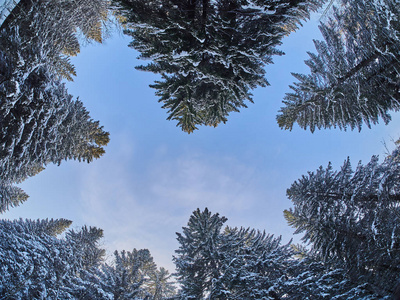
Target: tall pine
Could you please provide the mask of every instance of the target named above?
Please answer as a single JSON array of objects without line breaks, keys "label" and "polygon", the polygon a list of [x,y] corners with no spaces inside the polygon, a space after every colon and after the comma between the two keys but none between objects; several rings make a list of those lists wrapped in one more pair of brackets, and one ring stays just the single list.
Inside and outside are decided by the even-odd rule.
[{"label": "tall pine", "polygon": [[323,1],[282,1],[192,0],[178,1],[174,0],[164,1],[144,1],[113,0],[121,19],[127,29],[123,32],[132,37],[131,47],[141,52],[139,58],[153,61],[149,64],[137,67],[138,69],[161,74],[162,79],[151,85],[163,106],[169,113],[168,119],[177,121],[177,125],[189,134],[200,125],[216,126],[220,123],[225,123],[230,112],[237,111],[252,101],[251,89],[268,85],[263,67],[272,62],[272,56],[283,54],[275,48],[280,44],[283,37],[296,29],[300,21],[308,17],[309,12],[320,6]]},{"label": "tall pine", "polygon": [[398,1],[388,0],[377,0],[355,1],[341,0],[339,8],[334,7],[327,21],[319,26],[325,41],[315,41],[316,53],[309,53],[310,59],[305,62],[312,72],[308,75],[300,74],[293,74],[298,81],[291,86],[292,92],[286,94],[280,113],[277,117],[278,125],[284,129],[292,129],[295,122],[303,129],[309,128],[312,133],[316,129],[336,127],[343,129],[349,128],[361,130],[363,124],[370,126],[377,123],[381,118],[385,124],[390,121],[389,111],[396,111],[400,108],[399,79],[399,67],[398,52],[400,48],[400,6]]},{"label": "tall pine", "polygon": [[[78,29],[82,31],[87,39],[95,39],[89,34],[92,27],[104,19],[107,5],[104,1],[95,1],[90,4],[86,1],[32,1],[28,0],[19,2],[0,29],[0,98],[2,99],[0,107],[0,211],[16,206],[27,199],[27,195],[13,185],[41,171],[49,163],[60,164],[63,160],[72,159],[90,162],[104,154],[104,146],[109,142],[109,135],[98,122],[91,119],[89,113],[79,100],[74,100],[61,81],[61,77],[65,77],[69,69],[73,74],[73,66],[68,67],[68,49],[79,46]],[[60,70],[60,63],[68,69],[62,74]],[[80,48],[76,48],[75,55]]]},{"label": "tall pine", "polygon": [[400,217],[399,204],[400,196],[398,189],[400,182],[399,150],[396,150],[380,164],[377,157],[373,157],[369,163],[365,165],[359,163],[356,169],[352,169],[348,159],[339,171],[334,171],[330,163],[326,169],[321,167],[315,172],[310,172],[294,183],[287,192],[289,199],[293,201],[294,208],[285,212],[286,217],[290,225],[296,228],[296,233],[304,233],[303,241],[311,245],[313,253],[326,264],[340,266],[346,271],[349,280],[355,283],[364,283],[367,290],[381,298],[388,298],[393,293],[399,279],[398,273],[400,266],[400,230],[399,225]]}]

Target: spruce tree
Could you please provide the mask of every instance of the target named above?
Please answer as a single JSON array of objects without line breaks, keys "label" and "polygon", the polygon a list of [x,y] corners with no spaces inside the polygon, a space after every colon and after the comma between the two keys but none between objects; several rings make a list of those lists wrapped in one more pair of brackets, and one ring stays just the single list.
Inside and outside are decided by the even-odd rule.
[{"label": "spruce tree", "polygon": [[282,289],[282,283],[290,274],[288,270],[293,261],[293,251],[289,244],[281,245],[281,237],[277,238],[262,231],[246,228],[232,228],[226,227],[223,233],[223,238],[224,242],[220,251],[222,253],[223,263],[221,263],[221,276],[215,279],[213,289],[210,294],[212,299],[280,299],[288,293],[286,289]]},{"label": "spruce tree", "polygon": [[148,280],[144,283],[146,291],[151,295],[151,300],[159,300],[171,298],[175,295],[175,288],[174,284],[171,280],[172,275],[164,268],[162,267],[152,272],[149,272],[148,276],[149,276]]},{"label": "spruce tree", "polygon": [[295,256],[290,262],[286,271],[287,275],[281,282],[281,289],[284,293],[287,299],[300,300],[306,299],[337,300],[341,299],[354,300],[367,300],[388,299],[389,297],[383,298],[378,294],[373,292],[369,289],[368,284],[362,280],[358,281],[354,281],[348,276],[347,271],[341,263],[332,263],[328,264],[322,260],[311,251],[302,249],[300,250],[292,244],[294,250]]},{"label": "spruce tree", "polygon": [[221,243],[221,230],[223,225],[227,219],[218,215],[220,214],[212,214],[207,208],[203,211],[197,210],[190,216],[187,227],[183,227],[183,233],[177,233],[177,239],[181,246],[175,251],[177,255],[173,259],[176,266],[177,281],[181,286],[181,290],[179,294],[179,299],[203,299],[208,291],[210,292],[213,281],[220,276],[220,258],[218,249]]},{"label": "spruce tree", "polygon": [[14,83],[19,89],[18,93],[7,95],[5,90],[2,91],[0,85],[0,94],[5,96],[6,102],[0,109],[1,118],[0,125],[1,129],[0,140],[2,147],[0,154],[1,176],[13,182],[19,182],[35,174],[50,163],[60,164],[63,160],[74,159],[81,161],[91,162],[94,158],[98,158],[105,152],[103,148],[109,141],[109,135],[98,122],[91,119],[88,112],[79,100],[73,100],[71,95],[67,91],[64,84],[55,78],[46,68],[42,67],[29,76],[25,81],[21,82],[17,79]]},{"label": "spruce tree", "polygon": [[115,259],[113,265],[105,265],[102,269],[101,277],[102,279],[102,286],[104,290],[112,295],[114,300],[143,299],[147,299],[151,296],[144,287],[145,280],[148,280],[148,276],[155,271],[156,267],[152,257],[147,249],[138,250],[134,249],[132,252],[126,251],[114,252]]},{"label": "spruce tree", "polygon": [[13,221],[3,220],[0,221],[0,234],[1,238],[0,249],[0,296],[5,299],[75,299],[66,286],[71,278],[75,276],[79,268],[77,261],[79,257],[68,242],[55,236],[64,230],[69,226],[71,222],[67,220],[59,219],[61,220],[44,220],[40,221],[24,220]]},{"label": "spruce tree", "polygon": [[373,157],[369,163],[365,165],[359,164],[353,172],[348,159],[339,171],[333,171],[331,164],[326,168],[321,167],[315,172],[311,172],[294,183],[287,192],[289,198],[294,203],[294,208],[285,212],[289,224],[296,228],[296,233],[304,233],[303,241],[311,244],[312,250],[326,265],[338,265],[344,269],[350,281],[359,284],[364,283],[367,290],[381,298],[388,298],[392,294],[399,279],[398,273],[400,266],[400,234],[398,225],[400,215],[398,203],[400,199],[398,188],[400,183],[399,170],[399,150],[397,149],[380,164],[377,157]]},{"label": "spruce tree", "polygon": [[68,80],[72,80],[72,76],[75,75],[75,68],[69,61],[69,57],[77,54],[80,50],[80,45],[83,40],[89,42],[93,41],[101,43],[107,30],[108,10],[108,5],[107,1],[99,0],[78,0],[74,1],[64,0],[19,0],[15,6],[1,26],[0,31],[8,30],[11,28],[16,28],[25,41],[33,44],[40,43],[42,46],[41,59],[45,60],[52,70]]},{"label": "spruce tree", "polygon": [[114,4],[126,29],[125,33],[134,38],[129,46],[141,52],[139,58],[153,60],[147,65],[139,66],[138,69],[161,74],[162,78],[150,86],[155,88],[160,101],[169,113],[168,119],[178,121],[177,126],[190,133],[200,125],[216,126],[221,122],[225,123],[230,112],[237,111],[252,101],[251,90],[259,86],[268,86],[263,67],[272,62],[272,56],[283,54],[275,48],[284,36],[296,29],[300,21],[308,17],[309,12],[320,6],[323,1],[237,1],[233,0],[205,1],[194,0],[178,1],[142,1],[114,0]]},{"label": "spruce tree", "polygon": [[369,127],[382,119],[384,123],[388,123],[390,119],[389,111],[396,111],[400,108],[399,79],[399,63],[397,54],[400,48],[399,37],[399,24],[400,7],[397,1],[389,0],[376,1],[372,0],[362,1],[355,1],[341,0],[339,9],[334,6],[328,20],[319,26],[325,41],[315,41],[317,54],[309,53],[310,59],[305,62],[310,68],[311,75],[293,74],[298,81],[291,88],[293,93],[287,93],[283,102],[285,106],[281,108],[280,113],[277,117],[278,123],[281,128],[291,130],[295,122],[303,129],[309,128],[312,133],[316,129],[336,127],[343,129],[349,128],[361,130],[363,123]]},{"label": "spruce tree", "polygon": [[[198,208],[190,217],[187,227],[183,227],[183,233],[177,233],[180,246],[174,258],[177,272],[176,276],[181,288],[178,292],[177,299],[238,299],[306,299],[312,295],[337,295],[338,283],[333,284],[335,279],[340,278],[344,287],[339,291],[343,294],[355,287],[342,280],[345,276],[341,269],[327,271],[320,261],[315,262],[315,266],[310,267],[311,259],[305,260],[299,260],[295,255],[299,253],[293,249],[290,244],[281,244],[281,238],[275,238],[262,231],[246,228],[222,228],[227,219],[217,214],[213,214],[206,209],[201,212]],[[317,281],[325,284],[332,283],[332,290],[327,286],[323,288],[312,284]],[[301,284],[308,281],[307,287]]]},{"label": "spruce tree", "polygon": [[10,209],[10,208],[18,206],[27,200],[29,196],[20,188],[16,186],[13,185],[10,181],[4,180],[0,180],[0,213],[2,213]]},{"label": "spruce tree", "polygon": [[[0,220],[0,299],[68,299],[113,300],[119,299],[156,300],[166,299],[174,294],[172,284],[167,271],[162,268],[158,271],[148,249],[139,250],[115,252],[115,259],[110,266],[104,262],[105,250],[100,248],[100,241],[104,232],[98,228],[85,226],[78,230],[65,230],[71,225],[71,221],[63,219],[27,220],[20,219],[14,221]],[[158,280],[153,280],[156,275]],[[61,232],[65,234],[60,237]]]},{"label": "spruce tree", "polygon": [[[81,29],[89,39],[90,25],[101,17],[100,11],[104,11],[105,6],[92,2],[93,7],[80,1],[74,1],[74,5],[81,3],[79,7],[74,7],[70,1],[63,1],[61,6],[50,1],[21,1],[17,7],[19,14],[14,13],[8,20],[8,26],[2,26],[0,33],[0,97],[2,101],[0,108],[0,163],[1,187],[0,212],[27,200],[27,195],[13,185],[41,171],[49,163],[60,164],[63,160],[72,159],[89,162],[105,153],[104,146],[109,142],[109,135],[98,122],[91,119],[89,113],[79,100],[74,100],[61,81],[62,76],[57,68],[57,63],[69,57],[64,53],[71,43],[78,40],[77,28]],[[81,18],[83,14],[90,19],[85,20]],[[85,13],[79,10],[85,7]]]}]

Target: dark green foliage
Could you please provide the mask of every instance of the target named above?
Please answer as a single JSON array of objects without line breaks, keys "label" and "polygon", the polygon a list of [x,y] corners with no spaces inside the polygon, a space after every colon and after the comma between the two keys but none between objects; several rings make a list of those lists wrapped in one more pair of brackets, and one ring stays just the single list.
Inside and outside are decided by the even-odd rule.
[{"label": "dark green foliage", "polygon": [[322,167],[315,172],[311,172],[294,183],[287,192],[294,205],[294,209],[285,212],[290,225],[296,228],[296,233],[304,233],[303,240],[311,245],[313,254],[329,266],[339,266],[345,270],[349,280],[357,284],[365,283],[365,289],[381,298],[390,296],[393,292],[399,278],[400,258],[400,214],[399,207],[400,195],[398,191],[400,183],[399,173],[400,169],[399,150],[395,150],[392,155],[387,157],[381,164],[376,156],[366,165],[359,164],[354,172],[347,159],[340,171],[333,171],[330,163],[326,169]]},{"label": "dark green foliage", "polygon": [[[51,6],[47,0],[28,7],[22,15],[26,14],[32,18],[23,18],[14,20],[11,27],[3,29],[0,33],[0,98],[2,102],[0,109],[0,142],[1,146],[0,157],[2,163],[1,177],[13,181],[20,181],[34,174],[48,163],[51,162],[59,164],[64,159],[76,159],[89,162],[95,158],[100,157],[104,152],[103,146],[107,145],[109,140],[108,135],[99,124],[91,119],[88,112],[80,101],[73,101],[65,87],[54,72],[54,51],[60,55],[69,38],[58,36],[48,21],[37,25],[38,19],[31,19],[38,14],[41,18],[48,15],[39,13]],[[61,24],[73,26],[65,31],[77,38],[73,24],[58,20]],[[53,46],[56,38],[64,43],[58,48]]]},{"label": "dark green foliage", "polygon": [[[49,163],[60,164],[62,160],[73,159],[89,162],[105,153],[104,146],[109,142],[109,135],[98,122],[91,119],[88,112],[80,101],[73,99],[59,78],[63,76],[59,63],[68,63],[68,57],[64,52],[73,45],[78,45],[77,27],[89,38],[90,24],[94,25],[101,16],[106,7],[104,1],[94,1],[91,5],[83,1],[21,1],[18,6],[19,14],[12,14],[12,18],[7,21],[8,26],[2,26],[0,33],[0,184],[0,213],[27,200],[27,195],[12,185],[38,173]],[[79,11],[85,6],[85,13]],[[81,19],[82,15],[89,19]]]},{"label": "dark green foliage", "polygon": [[230,112],[246,107],[247,101],[252,102],[251,90],[259,86],[268,86],[263,67],[272,62],[272,56],[283,54],[274,47],[280,44],[283,37],[297,28],[300,21],[308,17],[309,12],[320,6],[323,1],[239,1],[229,0],[211,1],[207,0],[165,1],[141,1],[113,0],[123,23],[127,28],[124,32],[134,38],[129,46],[141,52],[139,58],[153,60],[147,65],[138,67],[138,69],[161,74],[163,78],[150,87],[157,89],[156,94],[169,114],[168,119],[178,121],[177,125],[190,134],[199,125],[217,126],[221,122],[225,123]]},{"label": "dark green foliage", "polygon": [[[177,234],[180,246],[174,259],[177,271],[176,275],[181,288],[176,299],[218,299],[222,300],[263,299],[291,299],[295,300],[312,299],[337,300],[341,299],[366,300],[389,299],[392,289],[382,290],[382,284],[392,288],[398,277],[395,273],[380,273],[381,278],[370,276],[375,270],[376,264],[368,264],[327,256],[315,247],[319,244],[314,240],[322,240],[330,246],[344,242],[332,232],[325,234],[330,227],[318,222],[315,218],[326,219],[327,213],[316,213],[312,221],[305,221],[292,212],[286,211],[286,217],[291,224],[308,224],[307,231],[314,238],[311,251],[302,245],[281,244],[281,239],[253,229],[222,227],[227,218],[212,214],[206,208],[203,212],[197,209],[190,217],[187,227],[183,227],[183,232]],[[367,249],[365,244],[352,240],[355,247],[349,250],[354,257],[364,257],[367,251],[375,251],[368,254],[380,260],[390,248],[386,245],[381,249],[373,249],[374,245]],[[346,248],[352,236],[341,246]],[[360,226],[355,225],[354,233],[360,230]],[[392,262],[392,266],[396,266],[397,262]],[[376,235],[376,240],[381,239]]]},{"label": "dark green foliage", "polygon": [[282,290],[281,281],[289,275],[287,270],[292,263],[293,252],[289,245],[282,245],[280,239],[259,231],[241,228],[231,228],[227,227],[223,233],[224,245],[221,247],[223,252],[223,263],[221,267],[221,276],[215,281],[213,294],[216,299],[278,299],[288,292]]},{"label": "dark green foliage", "polygon": [[318,258],[308,251],[300,253],[303,258],[292,260],[286,272],[289,276],[282,280],[281,288],[289,298],[282,298],[285,299],[297,300],[310,299],[337,300],[341,299],[352,300],[371,300],[384,299],[378,294],[371,292],[368,287],[368,283],[362,281],[354,282],[348,275],[346,270],[340,264],[330,265],[324,263]]},{"label": "dark green foliage", "polygon": [[202,299],[206,292],[211,292],[213,281],[220,276],[221,259],[219,251],[221,244],[221,230],[223,225],[227,219],[216,214],[212,215],[207,208],[203,212],[198,209],[190,216],[187,227],[183,227],[183,234],[177,233],[177,238],[180,245],[179,249],[175,251],[178,255],[173,259],[176,265],[177,275],[177,281],[181,284],[180,299]]},{"label": "dark green foliage", "polygon": [[[79,230],[70,230],[65,233],[64,238],[55,237],[64,231],[72,222],[64,219],[52,220],[22,220],[14,221],[0,220],[0,299],[90,299],[95,300],[138,299],[154,300],[167,299],[163,297],[173,295],[173,288],[169,280],[168,272],[163,269],[157,271],[156,266],[148,250],[134,250],[130,252],[116,252],[112,267],[104,263],[105,249],[101,249],[99,244],[104,232],[97,228],[84,226]],[[163,283],[154,282],[154,274],[161,275]],[[151,290],[150,285],[156,288]]]},{"label": "dark green foliage", "polygon": [[102,269],[102,273],[103,289],[107,292],[113,295],[113,299],[118,300],[139,299],[143,299],[151,296],[144,288],[143,284],[149,277],[149,275],[156,271],[156,266],[150,253],[147,249],[139,250],[135,249],[131,252],[122,251],[121,253],[116,250],[114,254],[115,258],[113,266],[105,265]]},{"label": "dark green foliage", "polygon": [[48,227],[53,227],[58,223],[64,223],[64,220],[56,221],[51,220],[39,221],[22,220],[10,222],[2,220],[0,223],[0,270],[0,296],[4,299],[33,299],[54,298],[71,299],[71,295],[63,289],[64,283],[74,272],[78,267],[75,262],[75,256],[69,244],[48,234],[55,232]]},{"label": "dark green foliage", "polygon": [[[49,163],[60,164],[62,160],[73,159],[89,162],[101,156],[104,152],[103,146],[107,144],[109,134],[102,129],[98,122],[91,119],[88,112],[80,101],[72,100],[72,96],[68,94],[64,84],[57,80],[48,73],[44,73],[47,77],[44,81],[38,82],[36,86],[31,86],[26,82],[14,82],[19,88],[20,93],[6,98],[12,106],[3,105],[0,109],[1,118],[0,123],[1,130],[0,141],[2,149],[0,153],[0,173],[2,177],[15,182],[23,181],[26,177],[35,175],[37,168],[42,168]],[[45,68],[40,69],[45,72]]]},{"label": "dark green foliage", "polygon": [[8,210],[13,207],[15,207],[19,205],[23,202],[27,200],[29,196],[20,188],[12,185],[13,184],[8,181],[6,181],[0,180],[0,213],[2,213]]},{"label": "dark green foliage", "polygon": [[90,270],[91,268],[95,268],[99,266],[103,260],[105,254],[105,250],[99,248],[99,242],[103,235],[103,230],[98,228],[92,227],[83,226],[79,231],[71,230],[66,234],[66,240],[71,244],[77,254],[78,252],[80,260],[79,264],[83,269]]},{"label": "dark green foliage", "polygon": [[310,67],[311,75],[293,74],[298,81],[291,87],[294,92],[286,94],[284,101],[284,106],[277,117],[278,123],[281,128],[291,130],[296,121],[301,128],[308,129],[312,132],[316,129],[336,127],[343,129],[349,128],[361,130],[363,122],[369,127],[378,122],[380,118],[387,124],[391,119],[388,112],[392,110],[396,111],[400,108],[399,79],[400,64],[398,58],[398,52],[400,48],[400,6],[398,1],[388,0],[376,1],[372,0],[362,1],[355,1],[341,0],[341,8],[332,8],[333,12],[325,23],[319,26],[325,41],[315,41],[316,50],[318,54],[309,53],[310,59],[305,62]]},{"label": "dark green foliage", "polygon": [[[181,286],[177,299],[298,299],[305,299],[317,291],[317,287],[312,286],[311,282],[327,279],[333,280],[322,265],[311,270],[307,260],[302,261],[295,258],[296,253],[289,244],[281,245],[281,239],[253,229],[237,228],[222,228],[227,218],[209,212],[207,208],[201,212],[198,208],[190,217],[187,227],[183,227],[183,233],[178,233],[178,239],[180,246],[174,259],[177,279]],[[301,288],[302,280],[310,280],[308,287]],[[319,293],[327,293],[328,288]],[[302,274],[308,270],[308,274]],[[343,277],[343,273],[337,272]]]},{"label": "dark green foliage", "polygon": [[[43,61],[46,61],[47,66],[54,72],[67,79],[72,81],[72,76],[76,75],[74,66],[69,62],[69,56],[78,54],[80,50],[80,45],[83,40],[88,42],[93,41],[101,42],[103,33],[106,27],[108,3],[102,0],[77,0],[73,1],[67,0],[19,0],[13,10],[5,21],[0,27],[0,31],[7,30],[11,28],[17,28],[24,41],[31,44],[41,44],[42,51],[35,54]],[[24,44],[22,48],[29,46]]]}]

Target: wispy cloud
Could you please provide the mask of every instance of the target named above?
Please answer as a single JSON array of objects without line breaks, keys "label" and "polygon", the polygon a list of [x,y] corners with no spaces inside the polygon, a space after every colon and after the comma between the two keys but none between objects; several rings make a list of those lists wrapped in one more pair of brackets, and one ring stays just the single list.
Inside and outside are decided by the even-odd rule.
[{"label": "wispy cloud", "polygon": [[[119,153],[113,153],[112,158],[106,158],[94,168],[87,168],[82,174],[81,196],[82,200],[82,220],[87,224],[97,226],[105,230],[105,242],[108,249],[117,249],[148,248],[155,258],[157,264],[173,270],[171,257],[178,246],[175,233],[185,226],[192,211],[198,208],[208,207],[212,212],[219,212],[235,223],[245,219],[260,210],[260,201],[265,195],[265,190],[260,179],[260,174],[254,166],[246,166],[234,158],[217,158],[194,153],[174,156],[166,148],[155,152],[154,157],[146,158],[147,164],[134,172],[135,163],[132,155],[135,151],[125,151],[124,147],[135,148],[125,140],[126,144],[120,144]],[[278,208],[280,218],[282,209]]]}]

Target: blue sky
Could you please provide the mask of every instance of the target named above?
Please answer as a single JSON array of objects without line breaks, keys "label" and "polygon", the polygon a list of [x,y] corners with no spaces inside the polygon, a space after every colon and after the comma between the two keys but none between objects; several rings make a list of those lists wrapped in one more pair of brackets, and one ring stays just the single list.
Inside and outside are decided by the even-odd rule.
[{"label": "blue sky", "polygon": [[185,226],[192,210],[206,207],[227,217],[227,225],[257,228],[276,235],[282,235],[284,243],[292,239],[292,229],[287,226],[282,212],[292,205],[286,197],[286,189],[302,175],[315,170],[321,165],[326,166],[330,160],[336,170],[349,155],[354,166],[361,160],[366,163],[372,155],[378,154],[382,157],[386,150],[382,142],[393,148],[392,140],[399,138],[400,115],[392,113],[393,121],[387,126],[382,124],[369,129],[365,127],[360,133],[356,131],[324,130],[313,133],[295,127],[292,132],[280,130],[275,120],[283,97],[294,79],[289,72],[308,73],[303,61],[307,58],[306,51],[314,51],[312,39],[319,37],[316,17],[299,30],[283,40],[282,50],[286,52],[285,56],[274,58],[275,64],[265,67],[271,87],[255,89],[253,103],[239,113],[233,113],[226,124],[213,128],[204,127],[190,135],[183,132],[172,122],[166,120],[167,115],[158,102],[153,89],[147,87],[159,76],[135,70],[134,66],[143,63],[136,59],[138,53],[127,47],[129,39],[117,33],[100,45],[90,45],[82,49],[80,54],[72,60],[77,70],[75,81],[68,84],[70,93],[82,100],[94,119],[99,121],[112,136],[103,158],[89,164],[72,161],[64,162],[59,166],[49,165],[45,171],[20,185],[31,196],[26,203],[4,214],[4,218],[66,218],[72,220],[77,228],[84,224],[104,228],[104,247],[111,251],[148,248],[159,266],[174,270],[171,258],[178,246],[175,233]]}]

